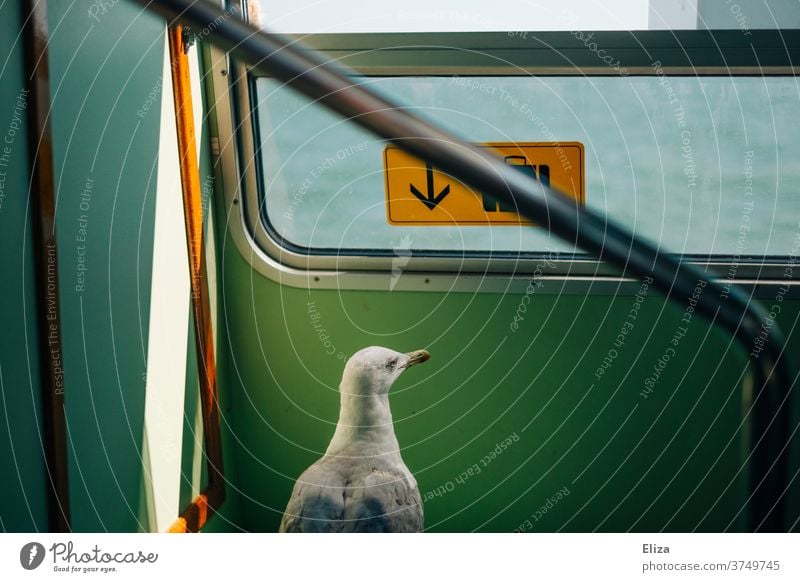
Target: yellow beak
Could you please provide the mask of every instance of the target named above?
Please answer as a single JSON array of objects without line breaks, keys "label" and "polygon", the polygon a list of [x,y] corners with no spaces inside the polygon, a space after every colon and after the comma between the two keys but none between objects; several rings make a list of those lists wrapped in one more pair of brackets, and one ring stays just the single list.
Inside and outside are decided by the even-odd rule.
[{"label": "yellow beak", "polygon": [[422,363],[430,359],[430,354],[426,349],[410,352],[406,354],[409,358],[408,362],[406,364],[406,368],[416,364]]}]

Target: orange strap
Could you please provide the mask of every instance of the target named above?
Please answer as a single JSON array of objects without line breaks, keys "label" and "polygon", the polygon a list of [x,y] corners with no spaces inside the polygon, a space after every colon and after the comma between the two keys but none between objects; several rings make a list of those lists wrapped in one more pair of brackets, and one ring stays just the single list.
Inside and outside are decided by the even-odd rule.
[{"label": "orange strap", "polygon": [[195,323],[195,340],[199,373],[205,452],[207,463],[208,484],[201,493],[181,514],[178,520],[169,528],[169,532],[198,532],[225,500],[225,490],[220,430],[220,419],[216,378],[215,356],[203,233],[203,222],[200,184],[192,101],[189,64],[185,50],[182,26],[170,27],[168,34],[175,107],[185,223],[192,291],[191,300]]}]

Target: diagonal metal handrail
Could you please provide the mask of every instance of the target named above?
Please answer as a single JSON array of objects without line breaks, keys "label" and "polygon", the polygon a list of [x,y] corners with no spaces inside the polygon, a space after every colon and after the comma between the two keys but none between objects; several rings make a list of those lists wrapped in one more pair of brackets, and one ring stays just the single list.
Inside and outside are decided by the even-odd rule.
[{"label": "diagonal metal handrail", "polygon": [[[203,37],[268,75],[278,79],[344,117],[448,173],[478,191],[487,192],[506,204],[515,206],[522,215],[547,228],[561,238],[620,268],[623,275],[653,278],[653,285],[674,302],[687,305],[699,284],[702,290],[694,306],[695,310],[733,335],[749,355],[752,385],[743,388],[743,403],[750,442],[749,480],[750,484],[750,530],[755,531],[784,531],[784,494],[787,489],[790,397],[793,389],[789,363],[783,353],[785,340],[764,309],[735,288],[727,291],[710,279],[708,274],[655,246],[555,190],[545,186],[503,162],[502,158],[476,147],[415,116],[400,105],[352,82],[349,77],[357,73],[324,61],[319,54],[303,48],[299,41],[250,26],[207,0],[135,0],[170,20],[182,22],[204,32]],[[762,332],[770,332],[766,343]]]}]

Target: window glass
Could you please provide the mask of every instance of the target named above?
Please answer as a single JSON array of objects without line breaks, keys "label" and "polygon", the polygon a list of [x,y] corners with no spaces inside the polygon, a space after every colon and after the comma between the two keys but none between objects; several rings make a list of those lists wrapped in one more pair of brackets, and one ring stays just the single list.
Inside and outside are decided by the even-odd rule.
[{"label": "window glass", "polygon": [[[472,142],[582,142],[585,150],[585,205],[633,229],[635,233],[680,254],[745,256],[786,255],[795,253],[800,209],[800,87],[794,77],[665,77],[657,75],[634,77],[424,77],[362,78],[358,81],[412,108],[415,112]],[[259,127],[263,217],[275,233],[297,246],[337,252],[409,249],[413,250],[486,251],[518,253],[575,250],[540,228],[503,226],[425,227],[392,226],[387,223],[382,158],[385,143],[269,78],[257,79],[257,119]]]}]

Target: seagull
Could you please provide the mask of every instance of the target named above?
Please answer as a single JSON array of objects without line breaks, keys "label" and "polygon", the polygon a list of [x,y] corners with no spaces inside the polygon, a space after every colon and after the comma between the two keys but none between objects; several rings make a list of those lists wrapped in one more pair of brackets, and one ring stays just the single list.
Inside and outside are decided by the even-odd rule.
[{"label": "seagull", "polygon": [[383,347],[374,346],[360,350],[347,361],[340,386],[341,402],[339,420],[332,439],[324,456],[308,468],[297,480],[280,525],[279,532],[418,532],[423,530],[423,507],[416,481],[402,459],[393,426],[388,397],[389,390],[401,373],[413,365],[427,361],[431,356],[425,349],[403,354]]}]

